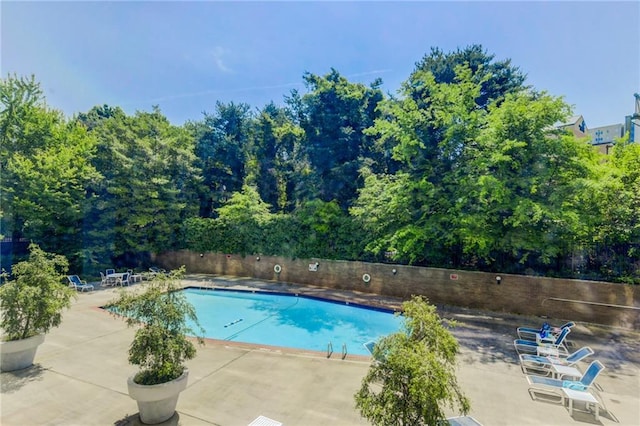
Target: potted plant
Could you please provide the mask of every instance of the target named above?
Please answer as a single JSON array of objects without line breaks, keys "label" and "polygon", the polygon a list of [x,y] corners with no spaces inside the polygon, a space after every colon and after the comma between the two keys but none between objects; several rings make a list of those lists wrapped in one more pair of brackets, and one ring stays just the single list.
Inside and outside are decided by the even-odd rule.
[{"label": "potted plant", "polygon": [[0,324],[3,334],[0,344],[1,371],[12,371],[32,366],[38,346],[44,341],[44,335],[52,328],[60,325],[62,318],[62,311],[70,306],[72,298],[76,295],[75,290],[62,283],[68,269],[68,261],[64,256],[47,253],[36,244],[29,245],[29,258],[12,266],[12,276],[0,288],[0,312],[2,316]]},{"label": "potted plant", "polygon": [[198,322],[194,308],[180,290],[179,282],[184,274],[184,266],[168,274],[158,274],[149,281],[135,288],[122,289],[117,299],[106,305],[114,315],[122,316],[128,325],[138,327],[129,350],[129,363],[140,367],[140,371],[128,379],[129,396],[137,402],[141,422],[148,424],[156,424],[166,421],[174,415],[179,394],[186,388],[188,377],[188,370],[183,362],[196,356],[196,347],[188,335],[196,336],[198,343],[202,344],[203,340],[189,324],[190,320],[202,335],[203,331]]}]

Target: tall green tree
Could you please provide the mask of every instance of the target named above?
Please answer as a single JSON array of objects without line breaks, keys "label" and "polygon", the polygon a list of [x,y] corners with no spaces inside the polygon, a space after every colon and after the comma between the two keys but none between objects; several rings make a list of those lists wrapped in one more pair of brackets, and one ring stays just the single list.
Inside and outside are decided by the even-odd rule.
[{"label": "tall green tree", "polygon": [[603,172],[595,182],[585,191],[584,206],[590,206],[589,223],[593,225],[593,232],[586,241],[581,241],[579,253],[573,253],[578,259],[572,259],[572,266],[580,268],[580,276],[587,274],[594,276],[601,274],[616,280],[631,283],[640,283],[640,210],[640,144],[628,142],[628,135],[617,141],[611,154],[603,161],[599,163],[603,168]]},{"label": "tall green tree", "polygon": [[288,212],[292,211],[295,207],[294,191],[296,182],[296,161],[304,132],[295,122],[288,109],[279,107],[271,103],[262,109],[253,122],[252,141],[247,168],[247,184],[255,185],[262,199],[267,203],[271,205],[273,210]]},{"label": "tall green tree", "polygon": [[426,55],[417,64],[412,74],[409,78],[409,83],[415,83],[413,95],[416,100],[425,99],[425,94],[421,91],[425,88],[420,85],[420,74],[427,72],[433,74],[436,83],[450,84],[455,82],[457,78],[456,68],[461,65],[468,66],[473,76],[473,82],[480,85],[480,91],[475,101],[479,108],[486,109],[490,104],[495,102],[500,103],[508,93],[515,93],[526,88],[524,84],[527,77],[519,68],[511,64],[511,59],[496,60],[495,55],[490,53],[479,44],[475,44],[446,53],[436,47],[432,47],[430,53]]},{"label": "tall green tree", "polygon": [[270,206],[261,199],[256,188],[248,185],[244,185],[242,191],[234,192],[226,203],[218,209],[218,231],[225,233],[224,246],[220,250],[233,253],[251,254],[259,250],[262,242],[262,228],[267,226],[272,216],[270,212]]},{"label": "tall green tree", "polygon": [[75,119],[81,123],[90,131],[99,126],[105,120],[117,116],[121,116],[125,114],[120,107],[114,107],[104,104],[104,105],[92,107],[87,113],[78,113]]},{"label": "tall green tree", "polygon": [[[368,244],[368,249],[395,253],[396,261],[451,267],[457,267],[466,262],[462,242],[456,234],[456,204],[467,195],[461,183],[466,177],[467,166],[476,154],[477,139],[486,122],[490,105],[499,105],[508,94],[523,90],[524,76],[507,61],[497,62],[478,45],[446,54],[436,48],[419,63],[400,89],[398,98],[383,101],[380,105],[380,116],[366,133],[376,137],[377,152],[390,153],[397,164],[387,169],[380,179],[370,176],[367,181],[373,188],[363,188],[352,212],[363,225],[371,230],[374,240]],[[376,189],[394,191],[381,196],[390,203],[382,211],[392,210],[398,213],[396,220],[381,220],[374,207],[380,204],[371,201]],[[402,182],[402,188],[393,182]],[[373,173],[382,173],[372,168]]]},{"label": "tall green tree", "polygon": [[340,207],[339,203],[335,200],[327,202],[317,199],[302,203],[293,214],[296,225],[294,229],[300,242],[297,253],[297,257],[321,257],[329,259],[359,259],[364,250],[365,232]]},{"label": "tall green tree", "polygon": [[437,313],[435,307],[419,296],[403,304],[405,323],[402,331],[383,338],[374,346],[374,361],[362,382],[362,386],[355,395],[356,406],[364,418],[373,424],[382,426],[437,425],[446,420],[445,411],[447,407],[465,414],[470,410],[469,400],[465,397],[457,381],[455,372],[456,366],[456,357],[459,352],[459,345]]},{"label": "tall green tree", "polygon": [[154,107],[153,112],[138,112],[131,117],[118,112],[103,121],[93,130],[99,138],[99,148],[95,162],[103,172],[105,180],[91,189],[98,199],[93,205],[90,214],[92,225],[86,229],[90,258],[99,263],[120,262],[132,266],[145,261],[144,254],[180,247],[180,231],[184,220],[197,214],[197,192],[200,176],[195,166],[194,141],[190,133],[183,128],[171,125],[158,108]]},{"label": "tall green tree", "polygon": [[376,107],[383,97],[380,87],[381,81],[377,80],[368,87],[358,83],[351,83],[337,71],[333,69],[326,76],[319,76],[309,73],[304,74],[304,81],[309,91],[296,102],[290,102],[291,106],[297,107],[301,126],[305,132],[303,151],[309,167],[307,173],[302,173],[303,180],[298,190],[300,200],[319,199],[326,202],[336,200],[345,211],[357,197],[357,189],[362,186],[362,179],[358,173],[373,145],[373,140],[363,131],[371,126],[377,115]]},{"label": "tall green tree", "polygon": [[554,124],[569,116],[570,110],[562,99],[543,93],[522,92],[514,95],[507,95],[504,101],[491,107],[486,126],[481,131],[459,178],[463,196],[458,198],[452,213],[457,217],[453,231],[462,243],[464,253],[475,255],[489,264],[501,258],[501,268],[513,263],[525,265],[532,260],[533,264],[546,265],[557,261],[582,241],[588,240],[592,230],[589,217],[591,213],[584,204],[586,194],[597,179],[598,155],[588,143],[564,132],[554,130]]},{"label": "tall green tree", "polygon": [[[458,77],[454,84],[438,83],[430,72],[422,73],[423,92],[430,98],[417,102],[410,94],[413,87],[407,82],[403,87],[405,96],[401,99],[381,103],[383,115],[368,132],[378,137],[379,144],[392,146],[394,158],[402,164],[394,179],[383,178],[382,182],[403,182],[400,189],[397,184],[384,185],[379,189],[393,191],[380,196],[390,202],[385,211],[392,208],[400,213],[393,222],[384,221],[394,227],[377,228],[379,215],[371,200],[377,189],[363,188],[353,211],[364,226],[370,229],[377,240],[370,248],[382,249],[386,243],[386,251],[397,252],[396,259],[413,263],[425,263],[441,266],[454,266],[450,262],[456,258],[459,250],[458,243],[452,236],[452,208],[459,195],[458,175],[461,167],[468,159],[470,150],[486,117],[486,112],[476,107],[475,100],[480,92],[480,85],[473,82],[473,75],[467,65],[460,65],[457,69]],[[378,179],[369,176],[367,183],[377,185]]]},{"label": "tall green tree", "polygon": [[101,175],[91,163],[96,151],[96,139],[74,121],[68,123],[60,112],[51,109],[46,106],[40,87],[33,77],[29,78],[11,76],[0,82],[0,97],[2,104],[0,123],[2,143],[0,163],[2,178],[1,184],[2,233],[16,240],[24,239],[36,242],[47,251],[66,254],[75,269],[84,243],[78,236],[82,230],[85,212],[93,199],[85,188],[101,180]]},{"label": "tall green tree", "polygon": [[364,241],[366,251],[375,255],[380,261],[382,253],[388,253],[387,257],[393,260],[406,260],[410,263],[420,263],[424,261],[425,252],[424,245],[428,241],[423,238],[424,232],[416,225],[411,225],[414,215],[411,206],[417,191],[416,185],[407,173],[385,174],[375,174],[368,169],[364,169],[364,186],[359,192],[359,197],[356,203],[350,208],[349,212],[355,223],[359,225],[366,233]]},{"label": "tall green tree", "polygon": [[196,139],[196,147],[195,152],[203,179],[200,194],[200,217],[211,217],[216,209],[222,205],[229,197],[231,193],[241,190],[246,178],[246,172],[245,168],[248,160],[248,153],[252,118],[249,105],[242,103],[237,104],[232,102],[227,104],[217,101],[214,114],[205,113],[203,122],[191,123],[189,126]]},{"label": "tall green tree", "polygon": [[0,80],[0,100],[2,107],[0,111],[0,154],[1,164],[4,168],[11,153],[20,152],[27,155],[44,146],[45,141],[48,134],[50,121],[58,118],[53,116],[43,116],[42,113],[46,106],[42,90],[34,75],[28,77],[18,76],[14,74]]}]

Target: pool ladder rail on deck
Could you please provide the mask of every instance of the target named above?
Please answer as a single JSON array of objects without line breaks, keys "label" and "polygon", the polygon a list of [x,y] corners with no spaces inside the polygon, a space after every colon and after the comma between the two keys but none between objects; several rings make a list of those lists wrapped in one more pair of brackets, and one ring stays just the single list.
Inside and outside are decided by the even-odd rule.
[{"label": "pool ladder rail on deck", "polygon": [[[327,346],[327,358],[330,358],[333,353],[333,347],[332,342],[329,342]],[[342,348],[342,358],[343,360],[346,358],[347,354],[347,348],[346,343],[343,343]]]}]

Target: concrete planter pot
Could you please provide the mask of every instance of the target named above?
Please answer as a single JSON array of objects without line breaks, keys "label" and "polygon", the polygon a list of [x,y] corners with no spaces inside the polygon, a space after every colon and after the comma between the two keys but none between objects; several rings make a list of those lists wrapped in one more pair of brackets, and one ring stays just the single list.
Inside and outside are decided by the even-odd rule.
[{"label": "concrete planter pot", "polygon": [[45,336],[44,334],[40,334],[26,339],[0,342],[0,370],[3,372],[13,371],[23,369],[32,366],[38,346],[44,342]]},{"label": "concrete planter pot", "polygon": [[136,384],[133,380],[134,376],[129,377],[128,382],[128,391],[131,398],[137,401],[138,408],[141,422],[147,424],[156,424],[161,423],[169,419],[174,415],[179,395],[187,386],[188,376],[188,369],[185,369],[182,375],[175,380],[165,383],[154,385],[144,385]]}]

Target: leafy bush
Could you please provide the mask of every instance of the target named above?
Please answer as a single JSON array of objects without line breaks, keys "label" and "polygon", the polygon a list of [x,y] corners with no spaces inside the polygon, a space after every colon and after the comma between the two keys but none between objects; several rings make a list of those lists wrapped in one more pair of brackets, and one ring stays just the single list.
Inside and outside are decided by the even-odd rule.
[{"label": "leafy bush", "polygon": [[[141,368],[134,378],[134,382],[144,385],[153,385],[167,382],[180,377],[184,370],[184,362],[195,357],[197,348],[186,336],[198,334],[188,325],[187,320],[193,321],[202,333],[203,331],[198,322],[194,307],[187,301],[185,295],[179,291],[179,281],[185,273],[184,267],[172,272],[168,275],[158,274],[151,280],[135,288],[122,289],[119,297],[105,306],[115,315],[121,315],[129,327],[139,326],[129,350],[129,362]],[[197,341],[202,345],[203,337],[197,337]],[[143,289],[136,293],[135,289]]]},{"label": "leafy bush", "polygon": [[470,404],[458,385],[455,373],[455,360],[459,350],[458,342],[444,325],[434,306],[421,297],[416,297],[402,304],[405,318],[404,330],[382,338],[374,347],[373,355],[375,360],[362,382],[361,388],[355,395],[356,406],[364,417],[374,425],[440,425],[445,419],[445,407],[452,409],[458,407],[460,412],[466,414],[470,409]]},{"label": "leafy bush", "polygon": [[59,326],[62,319],[62,311],[70,306],[72,298],[76,295],[76,291],[63,283],[68,267],[68,261],[64,256],[51,254],[44,251],[36,244],[31,244],[29,248],[30,254],[28,259],[12,266],[12,278],[0,287],[0,311],[2,315],[0,326],[4,331],[6,341],[25,339],[39,334],[48,332],[51,328]]}]

